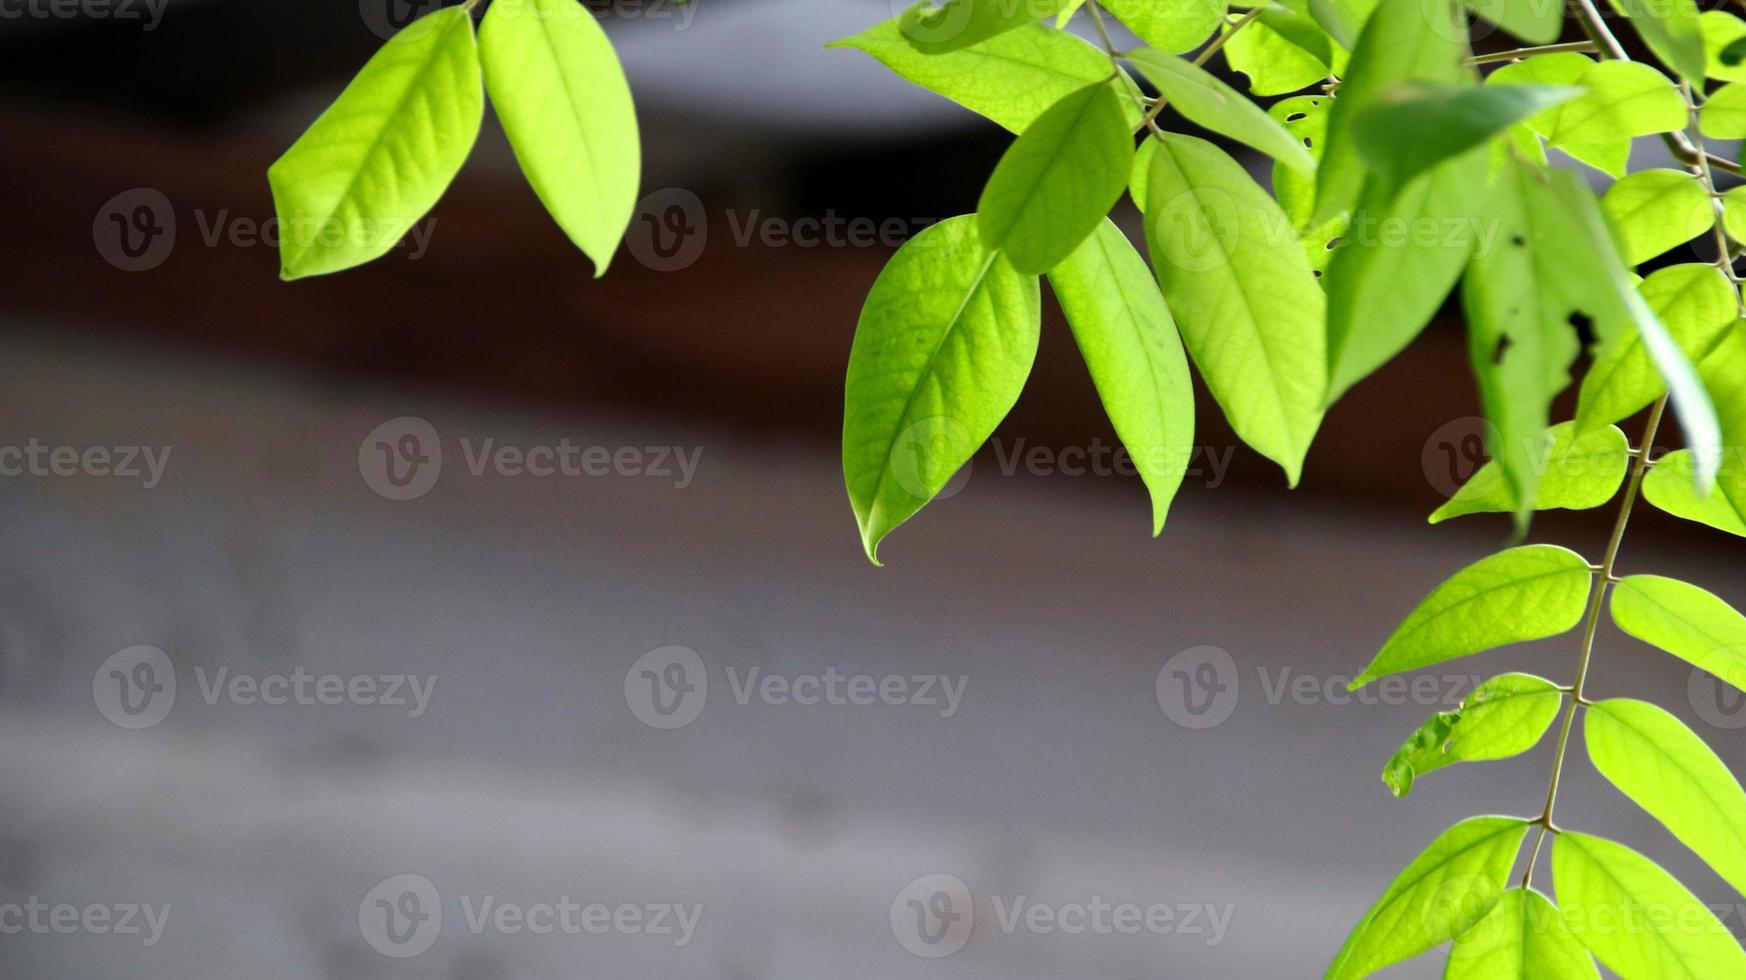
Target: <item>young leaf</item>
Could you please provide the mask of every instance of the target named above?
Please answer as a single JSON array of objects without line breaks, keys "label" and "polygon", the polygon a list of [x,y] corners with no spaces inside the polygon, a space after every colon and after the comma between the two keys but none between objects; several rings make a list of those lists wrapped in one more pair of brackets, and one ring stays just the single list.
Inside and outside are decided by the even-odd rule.
[{"label": "young leaf", "polygon": [[1515,122],[1575,98],[1584,91],[1576,86],[1502,85],[1489,87],[1418,82],[1393,82],[1374,91],[1366,107],[1354,113],[1351,135],[1373,168],[1397,186],[1441,162],[1477,146]]},{"label": "young leaf", "polygon": [[1298,91],[1327,78],[1333,58],[1329,37],[1306,12],[1280,7],[1270,7],[1263,10],[1254,21],[1232,35],[1223,50],[1231,69],[1248,76],[1250,91],[1257,95],[1274,95]]},{"label": "young leaf", "polygon": [[1323,280],[1328,296],[1329,404],[1405,348],[1435,315],[1476,249],[1497,247],[1486,235],[1486,226],[1478,217],[1490,158],[1482,147],[1439,164],[1401,187],[1378,173],[1369,178],[1337,247],[1333,251]]},{"label": "young leaf", "polygon": [[1500,26],[1510,33],[1532,45],[1545,45],[1555,42],[1560,36],[1564,18],[1564,8],[1561,4],[1547,0],[1465,0],[1467,7],[1484,19]]},{"label": "young leaf", "polygon": [[[1561,52],[1532,56],[1520,62],[1504,65],[1487,76],[1486,85],[1538,84],[1543,85],[1577,85],[1595,64],[1594,59],[1579,53]],[[1567,144],[1559,147],[1563,152],[1584,163],[1616,178],[1624,178],[1631,147],[1630,138],[1624,138],[1588,144]],[[1535,114],[1528,121],[1529,127],[1542,136],[1549,136],[1556,126],[1562,108],[1556,107]]]},{"label": "young leaf", "polygon": [[918,52],[903,36],[895,20],[887,20],[859,34],[832,42],[829,47],[850,47],[866,52],[903,78],[986,117],[1016,134],[1023,131],[1051,106],[1069,94],[1109,77],[1112,70],[1107,54],[1071,34],[1039,25],[1027,25],[948,54],[929,55]]},{"label": "young leaf", "polygon": [[337,99],[268,170],[281,236],[281,277],[287,280],[329,273],[362,264],[386,253],[439,199],[461,167],[477,138],[483,115],[483,90],[476,43],[469,11],[457,5],[420,17],[379,49]]},{"label": "young leaf", "polygon": [[1687,111],[1683,97],[1669,79],[1651,66],[1636,62],[1606,61],[1592,65],[1577,82],[1587,93],[1562,105],[1549,135],[1553,147],[1579,146],[1683,129],[1687,122]]},{"label": "young leaf", "polygon": [[1601,208],[1616,235],[1626,264],[1635,266],[1690,240],[1710,229],[1715,219],[1709,195],[1698,178],[1687,172],[1669,169],[1646,169],[1631,174],[1613,184],[1601,198]]},{"label": "young leaf", "polygon": [[1325,980],[1359,980],[1388,966],[1424,952],[1463,933],[1485,917],[1498,902],[1530,823],[1505,817],[1473,817],[1446,830],[1397,877],[1352,932],[1324,975]]},{"label": "young leaf", "polygon": [[930,0],[918,0],[898,17],[899,30],[917,50],[925,54],[945,54],[974,45],[1006,32],[1058,15],[1071,0],[947,0],[937,4]]},{"label": "young leaf", "polygon": [[[1625,478],[1629,462],[1629,440],[1615,425],[1580,434],[1574,421],[1552,426],[1535,504],[1537,510],[1560,509],[1580,510],[1601,506],[1613,497]],[[1428,518],[1432,525],[1454,517],[1477,513],[1514,513],[1517,508],[1509,486],[1496,462],[1487,462],[1457,492]]]},{"label": "young leaf", "polygon": [[1443,980],[1600,980],[1592,958],[1566,925],[1559,911],[1546,897],[1531,889],[1515,888],[1505,892],[1495,908],[1475,926],[1457,938],[1450,951]]},{"label": "young leaf", "polygon": [[1650,703],[1628,699],[1614,699],[1591,704],[1585,720],[1585,741],[1596,770],[1666,827],[1738,891],[1746,894],[1746,791],[1714,752],[1678,718]]},{"label": "young leaf", "polygon": [[493,0],[480,30],[480,43],[486,86],[521,168],[544,205],[576,246],[593,260],[597,276],[604,274],[635,210],[641,165],[638,126],[629,86],[612,47],[591,10],[573,0]]},{"label": "young leaf", "polygon": [[1149,47],[1173,53],[1183,53],[1198,47],[1210,37],[1224,19],[1227,9],[1226,0],[1173,0],[1167,4],[1152,0],[1106,0],[1101,6],[1119,19]]},{"label": "young leaf", "polygon": [[1016,270],[1027,275],[1040,274],[1064,260],[1095,229],[1124,190],[1130,173],[1134,145],[1116,93],[1106,85],[1092,85],[1070,94],[1050,108],[1015,140],[997,165],[984,190],[978,206],[978,225],[985,248],[1003,251]]},{"label": "young leaf", "polygon": [[1106,411],[1152,496],[1154,535],[1161,533],[1170,504],[1181,483],[1194,445],[1194,399],[1187,363],[1176,327],[1145,262],[1118,227],[1107,219],[1067,259],[1047,274],[1087,365]]},{"label": "young leaf", "polygon": [[845,392],[843,459],[845,479],[868,557],[876,564],[879,541],[935,495],[988,437],[1016,400],[1034,361],[1041,323],[1038,281],[1015,272],[1003,257],[982,248],[972,216],[962,216],[933,225],[905,244],[892,258],[867,296],[850,355]]},{"label": "young leaf", "polygon": [[1671,67],[1688,82],[1701,89],[1705,75],[1705,45],[1694,0],[1611,0],[1611,5],[1621,14],[1629,18],[1633,26],[1661,62]]},{"label": "young leaf", "polygon": [[1722,87],[1707,98],[1700,111],[1699,125],[1704,135],[1716,139],[1737,139],[1746,136],[1746,84],[1732,83]]},{"label": "young leaf", "polygon": [[[1717,267],[1707,263],[1692,263],[1660,268],[1645,279],[1636,290],[1681,351],[1694,362],[1702,359],[1727,331],[1737,316],[1737,300],[1731,285]],[[1638,331],[1632,327],[1613,344],[1603,349],[1583,380],[1577,416],[1578,427],[1586,431],[1633,415],[1666,392],[1665,384]]]},{"label": "young leaf", "polygon": [[1312,174],[1316,167],[1315,160],[1300,142],[1253,102],[1204,70],[1180,58],[1142,47],[1126,56],[1155,84],[1174,109],[1190,121],[1250,146],[1305,174]]},{"label": "young leaf", "polygon": [[[1624,578],[1616,586],[1609,601],[1612,619],[1624,632],[1671,654],[1746,692],[1746,618],[1717,596],[1694,585],[1661,576],[1639,575]],[[1680,486],[1690,488],[1689,480],[1682,480]]]},{"label": "young leaf", "polygon": [[1746,976],[1746,952],[1700,900],[1653,862],[1622,844],[1568,831],[1557,836],[1553,851],[1554,885],[1567,927],[1602,963],[1625,980],[1712,980],[1716,978]]},{"label": "young leaf", "polygon": [[1721,10],[1700,12],[1699,22],[1704,41],[1706,60],[1706,74],[1709,78],[1725,81],[1746,81],[1746,52],[1731,47],[1746,38],[1746,22],[1735,15]]},{"label": "young leaf", "polygon": [[1276,203],[1235,160],[1208,142],[1176,133],[1157,138],[1147,182],[1146,230],[1155,272],[1190,352],[1238,436],[1283,467],[1293,486],[1322,416],[1321,396],[1325,381],[1324,297],[1306,260],[1296,247],[1296,236]]},{"label": "young leaf", "polygon": [[1746,538],[1746,472],[1742,472],[1737,453],[1732,453],[1724,459],[1717,475],[1717,487],[1708,494],[1701,494],[1695,489],[1696,477],[1690,450],[1678,450],[1663,457],[1645,478],[1642,492],[1647,501],[1665,513]]},{"label": "young leaf", "polygon": [[1508,644],[1554,636],[1572,629],[1583,616],[1594,575],[1584,557],[1559,546],[1540,544],[1509,549],[1468,566],[1443,583],[1414,609],[1351,686],[1355,689],[1379,677],[1490,650]]},{"label": "young leaf", "polygon": [[1417,778],[1455,762],[1503,759],[1526,752],[1537,744],[1558,714],[1564,692],[1550,681],[1529,674],[1509,673],[1491,679],[1474,688],[1458,710],[1437,713],[1408,738],[1386,764],[1382,778],[1396,797],[1406,797]]}]

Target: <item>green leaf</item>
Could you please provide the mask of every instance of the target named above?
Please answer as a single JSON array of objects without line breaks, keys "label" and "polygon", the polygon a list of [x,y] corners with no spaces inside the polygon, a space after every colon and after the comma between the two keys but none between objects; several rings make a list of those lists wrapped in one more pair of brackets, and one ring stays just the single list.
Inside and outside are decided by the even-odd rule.
[{"label": "green leaf", "polygon": [[1453,84],[1472,77],[1465,63],[1466,19],[1452,3],[1427,4],[1381,2],[1364,26],[1330,113],[1328,137],[1318,175],[1316,224],[1336,216],[1352,207],[1363,187],[1368,167],[1351,135],[1356,119],[1369,102],[1391,82],[1408,81]]},{"label": "green leaf", "polygon": [[[1578,510],[1598,507],[1612,498],[1624,480],[1629,463],[1629,440],[1619,428],[1611,426],[1580,434],[1574,421],[1555,425],[1548,431],[1551,437],[1546,456],[1536,467],[1542,472],[1535,504],[1537,510],[1562,509]],[[1477,513],[1514,513],[1518,507],[1498,465],[1490,461],[1473,474],[1472,478],[1429,517],[1432,525],[1454,517]]]},{"label": "green leaf", "polygon": [[1190,352],[1235,431],[1247,443],[1282,466],[1293,486],[1322,416],[1321,396],[1325,381],[1324,296],[1305,257],[1297,250],[1295,233],[1277,203],[1229,155],[1202,139],[1176,134],[1157,137],[1147,182],[1146,231],[1155,273]]},{"label": "green leaf", "polygon": [[1561,34],[1564,20],[1564,9],[1562,5],[1544,0],[1465,0],[1467,7],[1483,18],[1497,25],[1531,45],[1545,45],[1557,41]]},{"label": "green leaf", "polygon": [[[1676,345],[1692,360],[1700,360],[1716,345],[1737,317],[1737,301],[1732,287],[1720,270],[1707,263],[1692,263],[1666,267],[1650,274],[1636,290]],[[1578,426],[1586,430],[1624,419],[1646,407],[1666,391],[1665,383],[1639,332],[1633,327],[1609,347],[1603,349],[1583,380],[1577,416]]]},{"label": "green leaf", "polygon": [[1181,483],[1194,445],[1194,398],[1187,363],[1176,327],[1146,264],[1120,229],[1107,219],[1067,259],[1047,274],[1092,376],[1103,406],[1152,496],[1154,536],[1162,530],[1170,503]]},{"label": "green leaf", "polygon": [[959,216],[929,227],[901,247],[881,273],[864,304],[850,356],[845,391],[843,462],[846,483],[868,556],[876,564],[879,541],[933,497],[991,434],[1017,398],[1034,361],[1040,326],[1040,300],[1037,280],[1015,272],[1004,258],[981,247],[973,216]]},{"label": "green leaf", "polygon": [[1377,90],[1364,108],[1354,114],[1351,133],[1372,168],[1399,185],[1440,162],[1480,145],[1516,121],[1575,98],[1584,91],[1576,86],[1504,85],[1490,87],[1395,81]]},{"label": "green leaf", "polygon": [[635,210],[641,165],[638,126],[629,86],[612,47],[591,10],[573,0],[493,0],[480,30],[480,49],[487,89],[521,168],[544,205],[576,246],[594,261],[597,276],[604,274]]},{"label": "green leaf", "polygon": [[1497,905],[1484,919],[1457,939],[1450,951],[1444,980],[1598,980],[1599,975],[1591,957],[1565,924],[1560,912],[1546,897],[1531,889],[1515,888],[1504,893]]},{"label": "green leaf", "polygon": [[436,203],[460,169],[478,135],[483,113],[482,82],[471,18],[464,7],[449,7],[418,18],[381,47],[340,95],[268,170],[281,236],[281,277],[288,280],[334,272],[361,264],[385,254]]},{"label": "green leaf", "polygon": [[1315,160],[1300,142],[1256,104],[1204,70],[1180,58],[1149,49],[1139,49],[1126,55],[1159,89],[1177,111],[1190,121],[1252,147],[1305,174],[1314,173],[1316,166]]},{"label": "green leaf", "polygon": [[1637,62],[1605,61],[1590,66],[1577,83],[1588,90],[1585,94],[1564,104],[1558,111],[1557,120],[1549,135],[1552,147],[1588,145],[1683,129],[1687,122],[1687,110],[1683,97],[1668,78],[1651,66]]},{"label": "green leaf", "polygon": [[1509,644],[1554,636],[1574,628],[1584,613],[1593,578],[1588,562],[1575,552],[1557,546],[1541,544],[1518,547],[1495,554],[1466,567],[1437,588],[1413,610],[1351,686],[1355,689],[1376,678],[1482,652]]},{"label": "green leaf", "polygon": [[1358,980],[1388,966],[1424,952],[1463,933],[1483,919],[1500,900],[1506,880],[1528,830],[1529,822],[1509,817],[1473,817],[1446,830],[1398,876],[1352,932],[1324,975],[1326,980]]},{"label": "green leaf", "polygon": [[[1486,85],[1516,85],[1520,84],[1577,85],[1595,63],[1591,58],[1579,53],[1563,52],[1529,57],[1523,61],[1502,66],[1486,77]],[[1563,152],[1588,165],[1617,178],[1624,176],[1632,142],[1627,138],[1589,144],[1560,146]],[[1560,108],[1540,111],[1528,120],[1529,127],[1543,136],[1550,134],[1558,121]]]},{"label": "green leaf", "polygon": [[1706,59],[1706,74],[1711,78],[1724,81],[1746,81],[1746,57],[1739,50],[1730,50],[1730,46],[1746,38],[1746,22],[1735,15],[1721,10],[1712,10],[1699,13],[1700,29],[1704,39]]},{"label": "green leaf", "polygon": [[[1283,126],[1314,157],[1319,160],[1327,129],[1327,116],[1333,99],[1320,95],[1302,95],[1279,100],[1268,107],[1268,115]],[[1299,172],[1276,162],[1273,168],[1273,189],[1279,204],[1295,226],[1300,229],[1307,226],[1313,216],[1315,187],[1314,175]],[[1151,150],[1149,141],[1144,149]]]},{"label": "green leaf", "polygon": [[1666,455],[1645,477],[1643,491],[1646,500],[1665,513],[1746,538],[1746,476],[1734,455],[1725,458],[1717,477],[1717,487],[1706,495],[1698,494],[1691,451],[1681,450]]},{"label": "green leaf", "polygon": [[1621,246],[1626,264],[1635,266],[1690,240],[1710,229],[1716,217],[1708,193],[1698,178],[1687,172],[1669,169],[1648,169],[1632,173],[1612,185],[1601,198],[1601,207]]},{"label": "green leaf", "polygon": [[1737,139],[1746,136],[1746,83],[1729,83],[1707,97],[1700,111],[1699,126],[1704,135],[1716,139]]},{"label": "green leaf", "polygon": [[1480,216],[1488,165],[1487,150],[1480,148],[1443,162],[1399,188],[1384,175],[1371,175],[1332,256],[1323,280],[1328,296],[1329,404],[1405,348],[1437,312],[1476,249],[1495,247]]},{"label": "green leaf", "polygon": [[1526,752],[1538,743],[1557,715],[1563,700],[1563,691],[1553,682],[1529,674],[1509,673],[1488,680],[1474,689],[1457,710],[1438,713],[1422,725],[1387,762],[1382,778],[1396,797],[1406,797],[1417,778],[1455,762],[1505,759]]},{"label": "green leaf", "polygon": [[1108,0],[1099,4],[1119,19],[1149,47],[1172,53],[1183,53],[1197,48],[1210,37],[1223,21],[1227,11],[1226,0],[1172,0],[1166,3],[1155,0]]},{"label": "green leaf", "polygon": [[[1616,586],[1609,602],[1613,621],[1626,633],[1673,655],[1746,692],[1746,618],[1716,595],[1693,585],[1661,576],[1639,575],[1624,578]],[[1689,488],[1689,480],[1680,480],[1680,485]]]},{"label": "green leaf", "polygon": [[1724,230],[1730,239],[1736,242],[1746,241],[1746,186],[1737,186],[1722,193],[1723,209],[1722,221]]},{"label": "green leaf", "polygon": [[1628,699],[1613,699],[1590,705],[1585,721],[1585,740],[1595,768],[1622,792],[1667,827],[1736,890],[1746,894],[1746,791],[1714,752],[1678,718],[1650,703]]},{"label": "green leaf", "polygon": [[1122,194],[1130,173],[1134,145],[1117,96],[1107,85],[1091,85],[1069,95],[1045,112],[1008,148],[989,179],[978,206],[978,224],[985,248],[1004,251],[1015,269],[1027,275],[1038,274],[1060,263],[1093,231]]},{"label": "green leaf", "polygon": [[1554,884],[1567,927],[1602,963],[1625,980],[1702,980],[1746,976],[1746,952],[1696,896],[1650,860],[1621,844],[1569,831],[1558,834],[1553,851]]},{"label": "green leaf", "polygon": [[1250,90],[1257,95],[1274,95],[1299,91],[1328,77],[1332,58],[1329,36],[1305,12],[1279,7],[1268,7],[1252,22],[1232,35],[1223,50],[1230,67],[1248,77]]},{"label": "green leaf", "polygon": [[1069,5],[1070,0],[947,0],[937,4],[930,0],[918,0],[897,18],[902,35],[919,51],[925,54],[945,54],[974,45],[1006,32],[1056,16]]},{"label": "green leaf", "polygon": [[1633,26],[1661,62],[1671,67],[1688,82],[1700,88],[1704,82],[1706,62],[1705,44],[1696,3],[1692,0],[1610,0],[1614,9],[1629,18]]},{"label": "green leaf", "polygon": [[903,78],[982,115],[1013,132],[1022,132],[1050,107],[1068,95],[1111,76],[1111,66],[1107,54],[1071,34],[1039,25],[1027,25],[948,54],[928,55],[916,51],[903,36],[895,19],[880,23],[862,33],[833,42],[828,46],[854,48],[869,54]]}]

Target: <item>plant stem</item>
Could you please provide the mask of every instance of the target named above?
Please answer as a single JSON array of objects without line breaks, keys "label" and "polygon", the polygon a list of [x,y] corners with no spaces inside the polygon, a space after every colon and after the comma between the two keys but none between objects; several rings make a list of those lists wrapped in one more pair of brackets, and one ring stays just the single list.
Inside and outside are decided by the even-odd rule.
[{"label": "plant stem", "polygon": [[1636,451],[1621,506],[1601,564],[1596,572],[1596,578],[1584,625],[1580,658],[1568,705],[1562,719],[1545,805],[1538,820],[1540,831],[1522,880],[1523,888],[1531,886],[1532,876],[1548,832],[1556,832],[1553,814],[1575,716],[1579,707],[1589,703],[1585,695],[1585,686],[1589,675],[1601,611],[1609,588],[1615,582],[1614,569],[1633,507],[1638,497],[1645,473],[1650,465],[1651,450],[1667,406],[1668,396],[1664,394],[1652,407],[1641,444]]},{"label": "plant stem", "polygon": [[[1249,10],[1233,22],[1194,57],[1191,63],[1198,67],[1203,66],[1241,29],[1258,18],[1263,11],[1263,7],[1258,6]],[[1157,129],[1155,122],[1167,104],[1167,100],[1161,98],[1149,108],[1136,131],[1140,128],[1148,128]]]},{"label": "plant stem", "polygon": [[1734,267],[1734,252],[1726,233],[1724,220],[1725,202],[1716,187],[1699,123],[1699,98],[1688,83],[1682,82],[1680,87],[1687,103],[1690,137],[1697,152],[1697,163],[1691,167],[1710,199],[1714,215],[1712,230],[1718,253],[1715,263],[1730,282],[1737,308],[1737,315],[1746,317],[1746,296],[1741,293],[1741,281]]},{"label": "plant stem", "polygon": [[1568,52],[1591,53],[1597,51],[1596,43],[1590,40],[1521,48],[1474,56],[1468,59],[1468,65],[1478,65],[1513,61],[1536,55]]}]

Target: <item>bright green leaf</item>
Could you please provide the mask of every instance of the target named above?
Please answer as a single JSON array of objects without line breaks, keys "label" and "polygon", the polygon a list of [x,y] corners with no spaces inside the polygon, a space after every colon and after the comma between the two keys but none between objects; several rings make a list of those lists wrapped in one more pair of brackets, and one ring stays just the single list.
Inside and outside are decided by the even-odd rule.
[{"label": "bright green leaf", "polygon": [[[1629,463],[1629,441],[1623,431],[1612,425],[1579,435],[1575,422],[1563,422],[1549,429],[1551,438],[1543,461],[1536,464],[1542,473],[1535,505],[1537,510],[1560,509],[1580,510],[1601,506],[1615,495],[1626,474]],[[1514,513],[1517,505],[1499,467],[1489,462],[1429,517],[1432,524],[1455,517],[1476,513]]]},{"label": "bright green leaf", "polygon": [[1746,476],[1735,457],[1725,458],[1718,473],[1716,490],[1701,496],[1694,487],[1696,479],[1690,450],[1678,450],[1661,459],[1645,478],[1643,492],[1647,501],[1665,513],[1746,538]]},{"label": "bright green leaf", "polygon": [[1149,49],[1128,52],[1127,57],[1158,87],[1174,109],[1190,121],[1250,146],[1305,174],[1313,173],[1317,164],[1301,142],[1253,102],[1204,70],[1180,58]]},{"label": "bright green leaf", "polygon": [[[1694,585],[1661,576],[1639,575],[1624,578],[1617,584],[1610,599],[1612,620],[1626,633],[1682,659],[1746,692],[1746,618],[1722,599]],[[1689,489],[1688,479],[1679,482]]]},{"label": "bright green leaf", "polygon": [[1558,109],[1557,121],[1549,135],[1553,147],[1579,146],[1683,129],[1687,123],[1687,110],[1683,97],[1668,78],[1651,66],[1637,62],[1603,61],[1590,67],[1577,82],[1587,92]]},{"label": "bright green leaf", "polygon": [[1513,123],[1577,97],[1583,90],[1574,86],[1515,85],[1481,86],[1395,81],[1374,92],[1366,107],[1354,114],[1351,133],[1360,150],[1375,170],[1399,185],[1440,162],[1478,146]]},{"label": "bright green leaf", "polygon": [[[1486,85],[1577,85],[1595,63],[1590,57],[1579,53],[1561,52],[1530,57],[1520,62],[1504,65],[1487,76]],[[1617,178],[1625,176],[1631,145],[1630,139],[1626,138],[1590,144],[1560,146],[1563,152],[1588,165]],[[1531,129],[1543,136],[1550,135],[1558,121],[1560,107],[1538,112],[1527,121]]]},{"label": "bright green leaf", "polygon": [[1710,229],[1715,219],[1714,211],[1707,191],[1699,180],[1688,172],[1669,169],[1648,169],[1633,173],[1614,183],[1602,196],[1601,207],[1618,239],[1627,264],[1635,266],[1690,240]]},{"label": "bright green leaf", "polygon": [[1149,47],[1178,54],[1195,49],[1208,39],[1224,20],[1227,8],[1225,0],[1171,0],[1165,3],[1154,0],[1106,0],[1099,5],[1115,16]]},{"label": "bright green leaf", "polygon": [[1006,32],[1056,16],[1069,5],[1070,0],[945,0],[942,4],[929,0],[918,0],[898,17],[899,30],[917,50],[925,54],[945,54],[974,45]]},{"label": "bright green leaf", "polygon": [[1248,77],[1250,91],[1257,95],[1274,95],[1299,91],[1328,77],[1333,54],[1328,35],[1305,13],[1281,7],[1270,7],[1263,10],[1257,19],[1233,34],[1224,47],[1224,53],[1230,67]]},{"label": "bright green leaf", "polygon": [[[1283,126],[1314,158],[1319,159],[1326,133],[1331,98],[1320,95],[1304,95],[1278,100],[1268,108],[1268,115]],[[1313,217],[1315,186],[1314,175],[1302,173],[1276,162],[1273,168],[1273,190],[1279,203],[1296,228],[1303,229]]]},{"label": "bright green leaf", "polygon": [[879,541],[933,497],[987,439],[1016,400],[1033,363],[1040,329],[1040,300],[1037,280],[1016,273],[1004,258],[981,247],[973,216],[960,216],[930,227],[905,244],[891,259],[866,297],[850,356],[845,391],[843,458],[845,480],[869,558],[876,563]]},{"label": "bright green leaf", "polygon": [[1064,260],[1098,225],[1126,188],[1134,146],[1116,93],[1106,85],[1091,85],[1069,95],[1048,110],[1014,141],[997,165],[984,190],[978,206],[978,224],[985,248],[1004,251],[1015,269],[1027,275],[1040,274]]},{"label": "bright green leaf", "polygon": [[1182,480],[1194,445],[1194,398],[1187,363],[1176,327],[1145,262],[1119,228],[1106,219],[1070,257],[1047,274],[1092,376],[1103,406],[1152,496],[1154,534],[1161,532],[1170,504]]},{"label": "bright green leaf", "polygon": [[[1699,361],[1714,347],[1739,314],[1734,289],[1717,267],[1707,263],[1690,263],[1666,267],[1650,274],[1636,289],[1646,304],[1689,360]],[[1583,380],[1577,416],[1578,426],[1586,430],[1624,419],[1646,407],[1666,391],[1666,385],[1638,331],[1632,327],[1613,345],[1603,349]]]},{"label": "bright green leaf", "polygon": [[1746,81],[1746,57],[1739,50],[1730,50],[1731,46],[1746,38],[1746,22],[1735,15],[1721,10],[1709,10],[1699,14],[1700,27],[1704,40],[1706,59],[1706,73],[1710,78],[1726,81]]},{"label": "bright green leaf", "polygon": [[[1701,387],[1713,392],[1715,410],[1719,418],[1719,431],[1703,436],[1686,435],[1691,449],[1672,454],[1653,467],[1645,481],[1644,496],[1654,505],[1674,515],[1741,535],[1741,515],[1746,515],[1746,433],[1746,388],[1739,383],[1746,374],[1746,326],[1730,328],[1702,361]],[[1683,475],[1690,481],[1683,489],[1674,485],[1672,479]]]},{"label": "bright green leaf", "polygon": [[1480,684],[1464,700],[1461,708],[1435,714],[1408,738],[1387,763],[1382,778],[1396,797],[1406,797],[1417,778],[1455,762],[1493,760],[1511,757],[1534,748],[1551,724],[1563,703],[1563,692],[1552,681],[1522,673],[1506,673]]},{"label": "bright green leaf", "polygon": [[1567,831],[1557,836],[1553,851],[1554,885],[1567,928],[1606,966],[1625,980],[1709,980],[1746,976],[1746,953],[1702,901],[1653,862],[1622,844]]},{"label": "bright green leaf", "polygon": [[1515,36],[1532,45],[1545,45],[1557,41],[1561,33],[1564,19],[1564,6],[1554,0],[1466,0],[1467,7],[1486,20],[1496,24]]},{"label": "bright green leaf", "polygon": [[1293,486],[1322,416],[1321,397],[1325,376],[1324,298],[1285,214],[1243,167],[1211,143],[1179,134],[1157,137],[1147,182],[1146,230],[1153,265],[1165,297],[1198,368],[1240,438],[1282,466]]},{"label": "bright green leaf", "polygon": [[1468,566],[1443,583],[1413,610],[1351,686],[1356,688],[1385,675],[1407,671],[1507,645],[1554,636],[1572,629],[1583,616],[1594,575],[1584,557],[1559,546],[1540,544],[1509,549]]},{"label": "bright green leaf", "polygon": [[1486,917],[1456,940],[1449,954],[1444,980],[1598,980],[1599,974],[1589,954],[1570,931],[1558,909],[1546,897],[1531,889],[1515,888],[1504,893],[1497,905]]},{"label": "bright green leaf", "polygon": [[1746,83],[1729,83],[1708,96],[1700,111],[1699,124],[1704,135],[1714,139],[1738,139],[1746,136]]},{"label": "bright green leaf", "polygon": [[1633,26],[1661,62],[1671,67],[1688,82],[1701,87],[1705,76],[1705,44],[1695,0],[1610,0],[1613,8],[1630,19]]},{"label": "bright green leaf", "polygon": [[1736,242],[1746,242],[1746,185],[1732,188],[1722,193],[1723,211],[1722,221],[1724,230],[1730,239]]},{"label": "bright green leaf", "polygon": [[478,135],[483,113],[482,79],[470,12],[458,6],[439,10],[415,20],[377,51],[342,93],[268,170],[281,236],[281,277],[287,280],[329,273],[359,265],[385,254],[436,203],[460,169]]},{"label": "bright green leaf", "polygon": [[1509,817],[1473,817],[1446,830],[1399,875],[1357,925],[1325,973],[1325,980],[1358,980],[1388,966],[1424,952],[1463,933],[1483,919],[1500,900],[1506,880],[1528,830],[1529,822]]}]

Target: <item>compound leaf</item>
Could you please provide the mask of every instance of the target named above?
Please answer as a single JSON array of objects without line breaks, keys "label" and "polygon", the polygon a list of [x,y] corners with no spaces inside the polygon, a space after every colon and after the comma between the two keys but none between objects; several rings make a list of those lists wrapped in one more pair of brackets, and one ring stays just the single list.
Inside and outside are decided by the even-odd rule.
[{"label": "compound leaf", "polygon": [[[1637,288],[1637,292],[1680,350],[1693,362],[1701,361],[1723,336],[1738,315],[1738,302],[1728,279],[1714,266],[1707,263],[1688,263],[1655,270]],[[1629,417],[1660,397],[1668,389],[1637,328],[1631,327],[1610,346],[1603,348],[1581,385],[1577,417],[1578,427],[1587,430]]]}]

